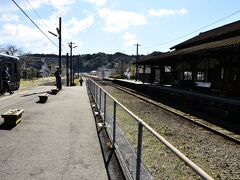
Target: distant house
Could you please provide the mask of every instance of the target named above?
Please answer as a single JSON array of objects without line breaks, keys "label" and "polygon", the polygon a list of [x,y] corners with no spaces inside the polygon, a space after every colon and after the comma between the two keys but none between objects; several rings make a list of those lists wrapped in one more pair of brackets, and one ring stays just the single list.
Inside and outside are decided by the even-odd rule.
[{"label": "distant house", "polygon": [[[53,74],[55,70],[55,66],[58,66],[59,64],[59,59],[58,55],[50,54],[28,54],[30,55],[26,55],[19,57],[22,62],[24,66],[24,68],[27,68],[32,67],[40,71],[40,76],[43,76],[43,74],[46,76]],[[65,74],[66,70],[66,56],[62,56],[61,62],[62,68],[62,74]]]},{"label": "distant house", "polygon": [[92,75],[96,76],[97,75],[97,71],[94,71],[94,70],[90,72],[90,75]]},{"label": "distant house", "polygon": [[52,72],[51,71],[48,67],[47,62],[46,64],[45,58],[42,58],[42,66],[40,70],[39,71],[39,76],[42,77],[51,76]]}]

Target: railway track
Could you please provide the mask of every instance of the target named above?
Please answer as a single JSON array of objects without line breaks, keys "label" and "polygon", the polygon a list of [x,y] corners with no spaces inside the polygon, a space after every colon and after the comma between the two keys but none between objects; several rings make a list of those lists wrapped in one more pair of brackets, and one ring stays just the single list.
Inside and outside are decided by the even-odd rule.
[{"label": "railway track", "polygon": [[217,125],[210,123],[205,120],[195,116],[176,109],[158,102],[152,100],[148,97],[143,94],[137,92],[128,88],[121,86],[115,84],[108,81],[102,81],[98,80],[98,82],[102,84],[106,84],[114,87],[118,89],[142,100],[146,102],[154,105],[162,109],[181,117],[198,125],[210,131],[222,136],[239,144],[240,144],[240,135]]},{"label": "railway track", "polygon": [[[142,119],[160,134],[163,136],[177,148],[194,162],[202,168],[215,179],[240,179],[240,174],[239,170],[240,164],[240,149],[238,135],[235,137],[231,132],[207,122],[201,119],[174,109],[152,100],[145,96],[137,93],[130,89],[113,84],[107,81],[97,80],[95,79],[99,85],[125,106]],[[174,164],[163,164],[170,167],[170,170]],[[154,166],[150,166],[149,169],[154,172]],[[164,163],[165,159],[161,159],[159,162]],[[150,152],[155,153],[150,147]]]}]

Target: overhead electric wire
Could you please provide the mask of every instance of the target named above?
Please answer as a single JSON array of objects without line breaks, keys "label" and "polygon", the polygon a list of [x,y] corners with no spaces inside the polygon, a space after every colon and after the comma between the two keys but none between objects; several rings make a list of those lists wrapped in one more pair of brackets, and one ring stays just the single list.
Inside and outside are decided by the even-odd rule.
[{"label": "overhead electric wire", "polygon": [[36,27],[40,30],[42,34],[44,34],[45,37],[49,40],[57,47],[59,47],[55,44],[56,43],[52,41],[46,34],[47,33],[43,33],[45,32],[33,21],[21,7],[13,0],[12,1],[24,14]]},{"label": "overhead electric wire", "polygon": [[217,20],[207,25],[193,31],[184,35],[178,37],[166,42],[158,44],[151,46],[146,47],[144,48],[140,48],[143,49],[147,49],[159,46],[162,46],[170,43],[185,37],[190,35],[196,32],[200,32],[199,31],[208,27],[217,23],[230,17],[236,14],[240,13],[240,10],[238,10],[234,12],[229,15],[227,15],[227,16]]},{"label": "overhead electric wire", "polygon": [[39,14],[35,8],[34,10],[34,8],[28,0],[26,0],[29,5],[31,8],[35,13],[38,17],[41,22],[47,27],[49,28],[47,29],[50,29],[46,23],[41,19],[43,19]]},{"label": "overhead electric wire", "polygon": [[38,12],[35,10],[28,0],[26,0],[26,1],[33,10],[37,16],[41,19],[42,19]]}]

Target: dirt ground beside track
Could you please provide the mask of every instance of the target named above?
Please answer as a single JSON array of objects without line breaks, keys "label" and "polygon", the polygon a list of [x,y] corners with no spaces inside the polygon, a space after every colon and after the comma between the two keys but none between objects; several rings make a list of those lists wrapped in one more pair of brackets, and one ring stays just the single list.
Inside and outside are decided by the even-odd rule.
[{"label": "dirt ground beside track", "polygon": [[[215,179],[240,179],[240,145],[215,134],[184,119],[163,110],[155,106],[145,102],[110,86],[103,86],[110,94],[134,113],[141,118],[167,140],[175,146],[179,150],[211,176]],[[151,157],[146,159],[146,165],[154,177],[169,178],[171,179],[171,173],[177,170],[181,170],[183,166],[176,167],[177,163],[173,163],[171,157],[167,151],[156,152],[155,145],[148,141],[149,145],[145,142],[145,146],[143,143],[143,148],[148,149],[147,156]],[[164,170],[172,169],[166,175]],[[175,178],[183,176],[174,175]],[[159,154],[155,157],[153,153]],[[191,175],[188,179],[193,179]],[[145,157],[143,153],[143,161]],[[157,156],[158,160],[155,159]]]}]

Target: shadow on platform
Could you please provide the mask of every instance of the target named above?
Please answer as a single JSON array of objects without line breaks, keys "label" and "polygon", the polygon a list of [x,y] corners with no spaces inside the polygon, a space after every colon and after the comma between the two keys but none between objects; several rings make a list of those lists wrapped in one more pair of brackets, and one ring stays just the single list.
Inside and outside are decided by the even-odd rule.
[{"label": "shadow on platform", "polygon": [[7,124],[3,122],[0,126],[0,130],[11,130],[16,127],[16,125],[14,126],[7,125]]},{"label": "shadow on platform", "polygon": [[50,94],[52,92],[50,91],[43,91],[41,92],[36,92],[38,93],[33,92],[35,93],[24,94],[19,97],[25,97],[34,95],[39,94],[47,93]]}]

